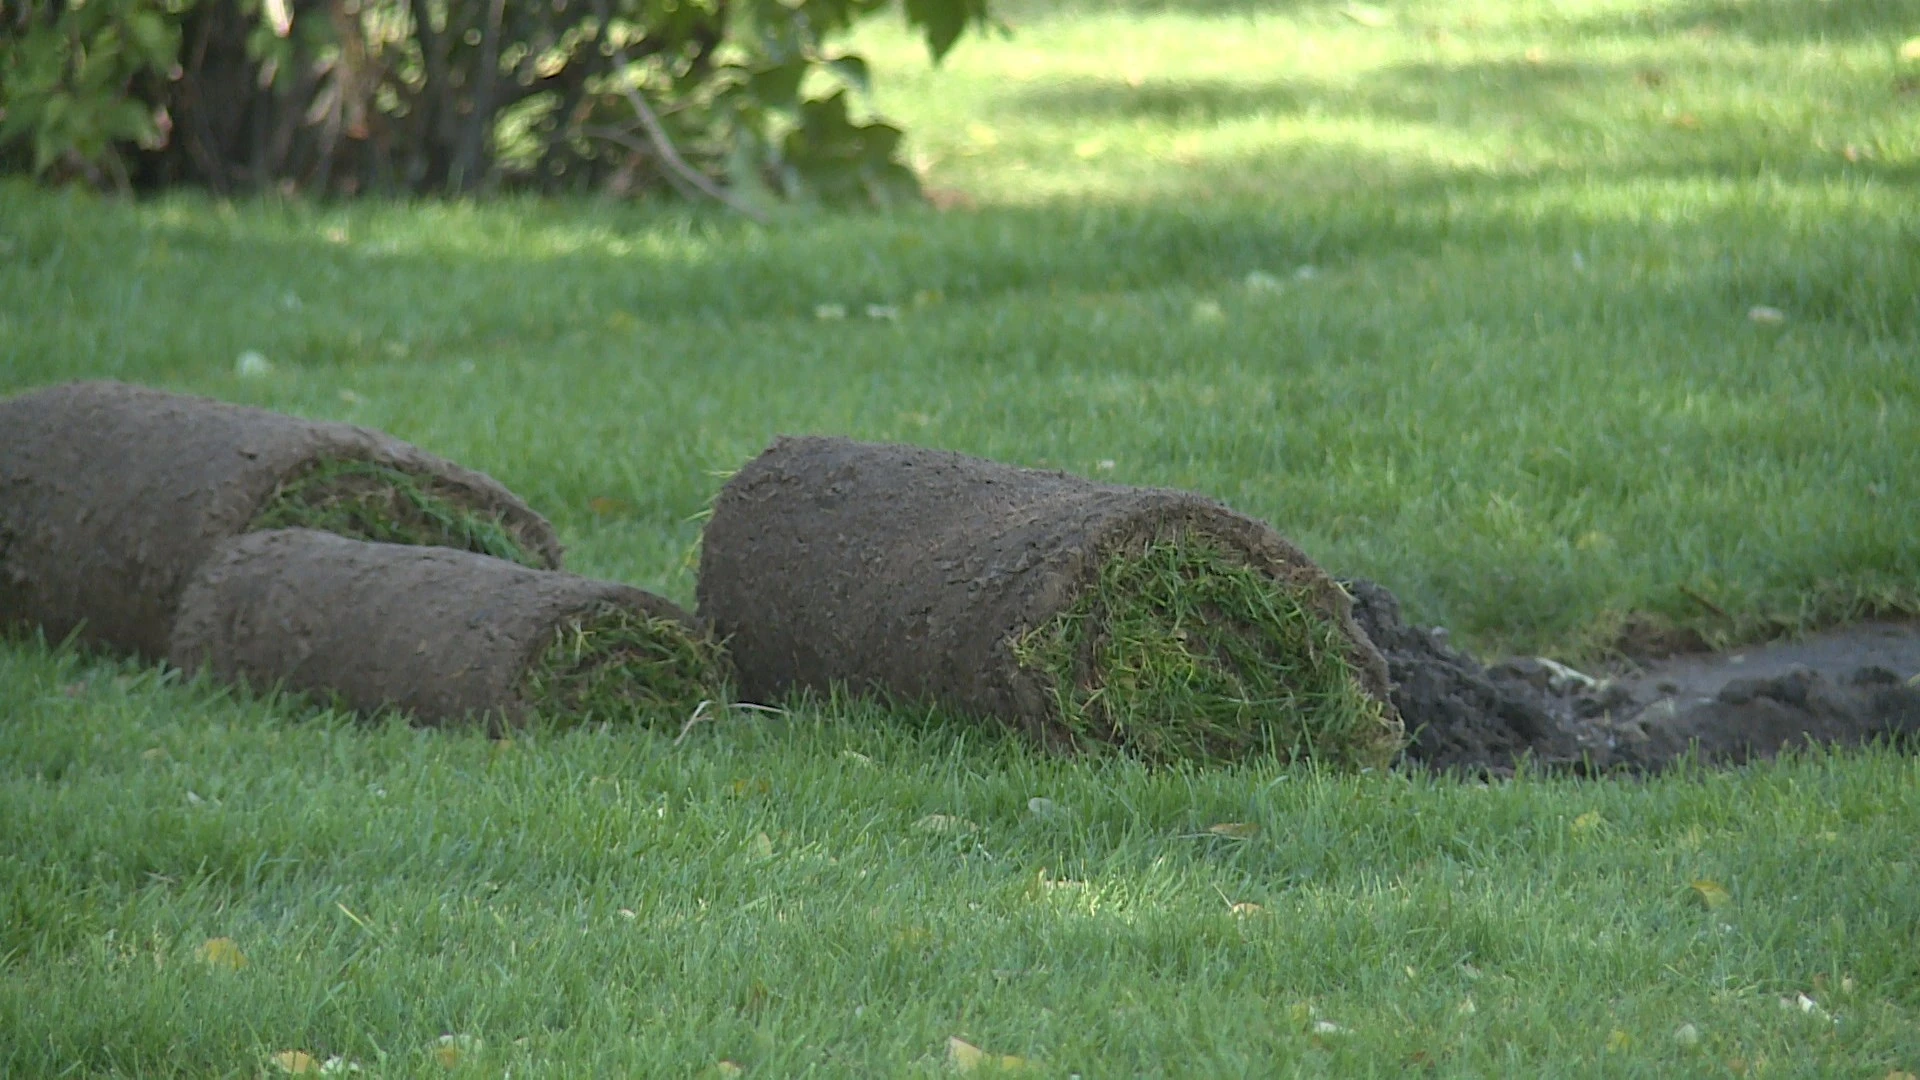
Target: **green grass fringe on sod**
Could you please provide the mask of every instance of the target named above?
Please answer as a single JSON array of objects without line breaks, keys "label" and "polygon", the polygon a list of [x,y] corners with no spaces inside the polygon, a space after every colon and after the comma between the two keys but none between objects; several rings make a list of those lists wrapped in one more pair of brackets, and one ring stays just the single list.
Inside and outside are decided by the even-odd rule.
[{"label": "green grass fringe on sod", "polygon": [[309,528],[368,541],[446,547],[502,558],[528,567],[544,567],[545,561],[516,540],[502,514],[427,474],[417,474],[373,460],[321,460],[279,484],[250,525],[250,531],[292,527]]},{"label": "green grass fringe on sod", "polygon": [[530,666],[518,697],[536,714],[563,727],[598,721],[618,722],[670,713],[679,721],[704,701],[724,704],[730,695],[726,677],[727,661],[719,643],[674,618],[638,613],[614,603],[601,603],[591,611],[562,621],[551,641]]},{"label": "green grass fringe on sod", "polygon": [[1114,553],[1101,566],[1096,581],[1055,618],[1020,637],[1012,647],[1016,661],[1050,679],[1061,724],[1078,738],[1127,744],[1150,759],[1229,759],[1262,752],[1360,767],[1385,767],[1405,742],[1402,726],[1385,706],[1361,687],[1333,623],[1312,614],[1300,596],[1203,537],[1151,542],[1140,552]]}]

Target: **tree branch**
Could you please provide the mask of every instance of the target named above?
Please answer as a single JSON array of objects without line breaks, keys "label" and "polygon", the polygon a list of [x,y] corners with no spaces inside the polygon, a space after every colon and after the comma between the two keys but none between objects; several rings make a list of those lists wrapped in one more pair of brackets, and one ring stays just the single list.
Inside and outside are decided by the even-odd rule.
[{"label": "tree branch", "polygon": [[[624,78],[629,65],[623,48],[614,45],[613,53],[616,64],[616,74],[621,80],[621,89],[646,133],[653,152],[680,181],[753,221],[764,223],[768,220],[765,215],[716,184],[686,163],[673,146],[663,126],[641,93]],[[600,20],[599,34],[611,45],[610,17],[606,0],[593,0]],[[616,129],[594,129],[611,134]],[[622,138],[613,141],[621,141],[631,137],[619,132]]]}]

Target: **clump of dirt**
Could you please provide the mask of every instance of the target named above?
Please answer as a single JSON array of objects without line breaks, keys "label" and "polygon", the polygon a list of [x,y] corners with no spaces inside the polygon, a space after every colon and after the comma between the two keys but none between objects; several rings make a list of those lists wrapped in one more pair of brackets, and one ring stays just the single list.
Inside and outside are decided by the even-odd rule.
[{"label": "clump of dirt", "polygon": [[700,612],[728,642],[746,699],[770,703],[797,689],[828,692],[836,685],[926,702],[1013,725],[1045,745],[1070,749],[1113,742],[1151,759],[1224,756],[1308,747],[1334,764],[1386,758],[1398,740],[1383,660],[1351,620],[1348,596],[1312,561],[1270,527],[1193,493],[1098,484],[1062,473],[1024,469],[949,452],[831,438],[783,438],[729,479],[716,501],[701,544]]},{"label": "clump of dirt", "polygon": [[482,721],[499,730],[541,717],[565,723],[591,719],[644,722],[665,714],[682,721],[704,701],[725,702],[730,678],[720,647],[685,612],[663,598],[621,584],[526,568],[503,560],[453,549],[365,542],[301,528],[248,533],[221,544],[184,590],[169,661],[187,672],[206,670],[224,681],[318,694],[367,713],[394,707],[427,724]]},{"label": "clump of dirt", "polygon": [[1506,775],[1526,760],[1547,770],[1582,773],[1658,771],[1689,760],[1707,764],[1739,764],[1795,747],[1857,745],[1880,740],[1910,745],[1920,738],[1920,624],[1879,623],[1842,628],[1796,641],[1720,653],[1689,653],[1593,676],[1546,658],[1516,658],[1487,667],[1443,642],[1436,631],[1406,624],[1391,593],[1372,583],[1353,580],[1354,616],[1386,658],[1394,684],[1393,698],[1412,734],[1405,761],[1425,768]]}]

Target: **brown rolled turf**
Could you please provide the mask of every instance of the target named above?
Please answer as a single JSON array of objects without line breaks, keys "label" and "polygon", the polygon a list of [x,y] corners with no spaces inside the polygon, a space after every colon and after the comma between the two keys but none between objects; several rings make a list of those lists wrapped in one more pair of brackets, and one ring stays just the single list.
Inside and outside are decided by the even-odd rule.
[{"label": "brown rolled turf", "polygon": [[[658,596],[622,584],[523,567],[504,560],[450,549],[358,541],[312,530],[288,529],[249,533],[224,542],[185,587],[172,637],[170,663],[192,674],[205,670],[222,681],[329,695],[359,711],[399,708],[427,725],[485,718],[494,728],[516,726],[538,711],[604,719],[660,708],[682,719],[704,699],[721,699],[727,673],[709,636],[679,607]],[[569,651],[582,633],[611,618],[637,634],[605,646]],[[628,665],[605,680],[608,663]]]},{"label": "brown rolled turf", "polygon": [[[558,568],[562,550],[552,526],[497,482],[372,429],[310,420],[104,380],[67,384],[0,400],[0,624],[39,625],[51,641],[80,628],[84,640],[156,659],[166,654],[177,600],[189,576],[221,542],[252,528],[295,523],[258,520],[280,492],[341,463],[405,474],[414,490],[466,515],[530,564]],[[474,533],[448,533],[375,477],[345,475],[324,480],[336,496],[390,503],[427,542],[459,547],[474,544]]]},{"label": "brown rolled turf", "polygon": [[[1076,655],[1072,687],[1016,655],[1067,613],[1086,610],[1097,623],[1103,613],[1089,596],[1108,566],[1164,545],[1202,545],[1227,565],[1249,567],[1300,604],[1343,662],[1373,725],[1347,760],[1384,765],[1404,736],[1390,702],[1385,662],[1351,618],[1349,598],[1331,578],[1271,527],[1194,493],[1098,484],[1060,472],[1024,469],[943,451],[821,437],[782,438],[731,478],[716,500],[701,546],[698,611],[728,644],[745,700],[772,701],[795,689],[823,691],[836,684],[996,717],[1055,747],[1104,742],[1132,746],[1148,758],[1237,758],[1265,750],[1296,751],[1300,743],[1288,734],[1313,702],[1249,709],[1213,734],[1159,738],[1150,714],[1121,725],[1117,696],[1129,693],[1124,676],[1100,669],[1094,657],[1103,628]],[[1075,723],[1067,723],[1064,693],[1093,701]],[[1203,602],[1182,616],[1196,632],[1210,616]],[[1185,630],[1168,625],[1161,639],[1186,641]]]}]

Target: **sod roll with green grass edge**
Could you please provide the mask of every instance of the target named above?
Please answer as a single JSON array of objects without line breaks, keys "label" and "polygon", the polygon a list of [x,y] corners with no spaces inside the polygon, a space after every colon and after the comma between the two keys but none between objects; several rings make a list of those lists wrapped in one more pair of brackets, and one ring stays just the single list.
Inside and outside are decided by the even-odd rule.
[{"label": "sod roll with green grass edge", "polygon": [[308,525],[363,539],[441,546],[475,551],[538,567],[558,568],[562,549],[551,525],[497,482],[382,433],[109,381],[66,384],[0,400],[0,624],[39,626],[50,641],[80,630],[83,640],[152,658],[164,656],[181,589],[195,569],[226,539],[254,529]]},{"label": "sod roll with green grass edge", "polygon": [[728,641],[746,699],[764,701],[839,684],[1001,719],[1054,747],[1118,744],[1149,760],[1233,760],[1268,753],[1344,766],[1384,766],[1405,742],[1381,657],[1351,618],[1349,597],[1319,567],[1269,526],[1193,493],[1096,484],[1064,473],[1032,470],[924,448],[805,436],[782,439],[731,478],[717,499],[703,538],[698,594],[701,615]]},{"label": "sod roll with green grass edge", "polygon": [[704,701],[725,702],[730,675],[721,649],[682,609],[660,597],[622,584],[527,568],[500,559],[449,549],[367,542],[303,528],[250,533],[227,541],[193,578],[183,594],[169,658],[175,667],[261,688],[276,686],[332,698],[360,711],[399,708],[421,723],[485,722],[497,730],[521,725],[536,716],[565,725],[589,722],[681,724]]}]

